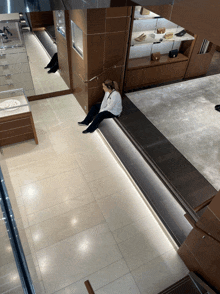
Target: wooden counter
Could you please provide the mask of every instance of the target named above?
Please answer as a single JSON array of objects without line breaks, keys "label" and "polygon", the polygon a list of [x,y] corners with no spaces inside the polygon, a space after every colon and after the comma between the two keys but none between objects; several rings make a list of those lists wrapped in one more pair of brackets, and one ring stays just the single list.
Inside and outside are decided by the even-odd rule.
[{"label": "wooden counter", "polygon": [[159,61],[151,61],[149,57],[143,58],[129,59],[128,64],[125,81],[125,90],[136,89],[134,88],[144,87],[148,85],[163,83],[168,81],[181,79],[184,77],[186,69],[188,62],[188,57],[180,53],[176,58],[169,58],[168,55],[162,55]]}]

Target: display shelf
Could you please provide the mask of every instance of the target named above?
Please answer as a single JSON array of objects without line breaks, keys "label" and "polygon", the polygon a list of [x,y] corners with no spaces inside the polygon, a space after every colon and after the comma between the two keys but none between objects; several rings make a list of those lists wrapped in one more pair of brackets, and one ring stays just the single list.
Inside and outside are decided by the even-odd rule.
[{"label": "display shelf", "polygon": [[18,21],[10,20],[5,21],[1,20],[0,23],[0,28],[2,32],[1,31],[0,38],[0,47],[1,49],[8,48],[12,48],[16,47],[23,46],[23,38],[20,31],[20,25]]},{"label": "display shelf", "polygon": [[127,70],[141,69],[142,68],[159,66],[163,64],[168,64],[185,61],[188,61],[188,57],[180,53],[179,53],[177,57],[173,58],[168,58],[170,57],[166,54],[162,55],[161,56],[159,61],[152,61],[150,57],[145,57],[139,58],[129,59],[127,67]]},{"label": "display shelf", "polygon": [[9,14],[1,14],[0,18],[0,22],[11,21],[17,21],[17,23],[20,19],[19,13],[11,13]]},{"label": "display shelf", "polygon": [[[143,31],[139,32],[136,32],[132,33],[131,47],[132,46],[139,46],[145,44],[152,44],[156,42],[159,42],[160,39],[156,39],[154,36],[154,31]],[[184,41],[194,40],[194,37],[187,33],[182,37],[178,37],[174,35],[179,32],[183,29],[179,29],[175,31],[175,32],[170,29],[169,29],[165,31],[167,32],[165,33],[174,33],[174,34],[173,38],[169,39],[164,39],[166,38],[162,37],[163,41],[161,42],[170,42],[177,41],[175,42]],[[143,33],[147,35],[146,39],[142,42],[135,41],[134,39],[141,35]]]}]

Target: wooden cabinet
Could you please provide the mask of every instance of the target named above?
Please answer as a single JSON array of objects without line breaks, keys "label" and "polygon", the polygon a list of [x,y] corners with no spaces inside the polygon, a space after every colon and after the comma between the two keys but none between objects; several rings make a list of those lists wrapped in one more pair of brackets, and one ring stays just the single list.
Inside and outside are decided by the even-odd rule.
[{"label": "wooden cabinet", "polygon": [[31,139],[35,139],[36,144],[38,144],[37,136],[29,103],[24,93],[23,89],[18,89],[10,91],[0,92],[0,147],[7,145],[16,143]]},{"label": "wooden cabinet", "polygon": [[126,74],[124,87],[126,91],[138,87],[142,87],[153,84],[161,83],[173,80],[182,79],[184,76],[188,62],[188,58],[182,54],[179,54],[177,58],[171,59],[166,55],[162,56],[159,61],[152,61],[148,58],[144,58],[136,59],[129,60]]},{"label": "wooden cabinet", "polygon": [[38,142],[35,128],[33,122],[33,120],[31,112],[30,112],[22,114],[13,116],[9,116],[5,118],[0,118],[0,147],[7,145],[13,144],[32,139],[35,139],[36,144],[38,144]]}]

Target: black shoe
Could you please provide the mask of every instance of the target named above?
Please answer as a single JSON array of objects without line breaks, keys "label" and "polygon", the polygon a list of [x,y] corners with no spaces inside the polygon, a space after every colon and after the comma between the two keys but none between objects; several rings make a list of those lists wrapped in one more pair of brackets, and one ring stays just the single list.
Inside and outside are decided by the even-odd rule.
[{"label": "black shoe", "polygon": [[82,126],[87,125],[87,124],[82,121],[83,122],[78,122],[78,125]]},{"label": "black shoe", "polygon": [[220,105],[216,105],[215,108],[215,110],[220,112]]},{"label": "black shoe", "polygon": [[89,133],[91,132],[87,130],[84,130],[82,133],[84,134]]},{"label": "black shoe", "polygon": [[47,72],[50,74],[51,73],[55,73],[57,71],[55,70],[51,69]]},{"label": "black shoe", "polygon": [[47,66],[45,67],[43,68],[45,69],[49,68],[51,67]]}]

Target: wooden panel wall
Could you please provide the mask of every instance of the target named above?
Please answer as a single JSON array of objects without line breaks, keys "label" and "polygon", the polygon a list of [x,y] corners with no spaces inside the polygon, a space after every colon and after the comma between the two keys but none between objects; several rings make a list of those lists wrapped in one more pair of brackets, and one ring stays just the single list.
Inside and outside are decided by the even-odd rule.
[{"label": "wooden panel wall", "polygon": [[215,44],[220,46],[220,33],[219,35],[220,27],[219,15],[220,11],[220,1],[218,0],[175,0],[174,5],[166,5],[150,6],[146,6],[146,8],[179,25],[193,32],[198,35],[202,38],[210,41]]},{"label": "wooden panel wall", "polygon": [[[55,31],[57,47],[59,66],[59,71],[63,79],[66,83],[69,88],[70,88],[70,80],[69,67],[68,56],[68,52],[70,48],[67,45],[67,40],[68,38],[63,36],[62,34],[58,32],[56,28],[55,27]],[[69,20],[68,17],[69,17],[68,12],[65,17],[65,19],[67,22],[67,24]],[[55,12],[53,14],[54,19],[54,23],[56,23],[56,19]]]},{"label": "wooden panel wall", "polygon": [[217,45],[220,45],[220,33],[219,35],[220,27],[220,22],[219,18],[220,8],[220,1],[218,0],[175,0],[171,16],[171,21],[180,25],[183,27],[192,31],[196,34],[208,40]]},{"label": "wooden panel wall", "polygon": [[[102,83],[107,79],[109,79],[117,81],[122,91],[124,74],[129,31],[131,11],[131,7],[122,7],[118,8],[112,8],[93,10],[92,9],[88,10],[88,37],[87,41],[88,51],[88,80],[98,75],[99,78],[88,83],[88,106],[89,108],[95,103],[102,100],[103,94]],[[98,18],[98,21],[94,21]]]},{"label": "wooden panel wall", "polygon": [[173,6],[170,4],[168,5],[163,5],[151,6],[153,5],[149,6],[146,6],[146,8],[155,13],[159,15],[164,18],[168,19],[168,21],[171,17],[172,10]]},{"label": "wooden panel wall", "polygon": [[40,12],[33,12],[27,13],[29,21],[30,21],[31,29],[33,30],[47,26],[53,25],[53,12],[51,11],[42,12],[44,11]]}]

